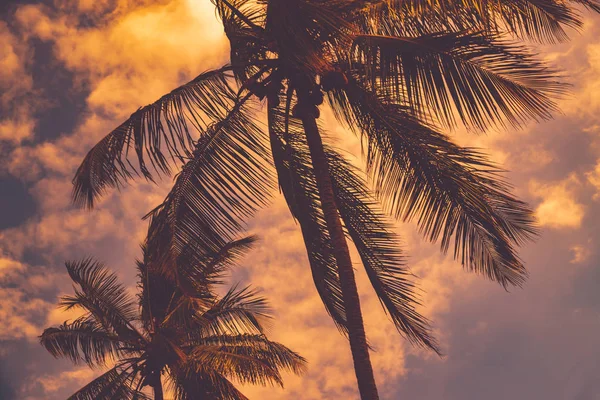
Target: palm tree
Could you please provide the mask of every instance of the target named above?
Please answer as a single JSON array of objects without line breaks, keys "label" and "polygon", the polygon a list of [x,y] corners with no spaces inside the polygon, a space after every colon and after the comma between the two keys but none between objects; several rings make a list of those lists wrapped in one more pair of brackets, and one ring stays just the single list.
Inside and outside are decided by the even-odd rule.
[{"label": "palm tree", "polygon": [[[454,255],[464,267],[484,275],[506,287],[523,284],[527,272],[517,254],[517,248],[537,233],[530,208],[512,195],[510,186],[501,178],[499,169],[479,150],[457,146],[442,131],[462,126],[478,132],[492,125],[518,127],[530,121],[549,119],[556,106],[552,99],[563,92],[559,74],[540,61],[522,41],[553,42],[567,39],[566,29],[582,25],[576,4],[600,12],[600,4],[593,0],[213,0],[231,45],[231,64],[204,73],[151,104],[139,109],[91,150],[74,176],[74,202],[89,207],[110,187],[119,187],[137,174],[151,180],[169,173],[176,164],[184,165],[165,201],[150,214],[149,247],[175,262],[192,239],[209,249],[229,240],[257,210],[266,205],[275,187],[273,175],[302,231],[317,292],[335,323],[349,338],[361,399],[378,399],[347,240],[353,240],[377,296],[400,332],[413,343],[439,351],[425,319],[414,310],[418,301],[397,240],[384,213],[406,221],[415,220],[425,238],[440,243],[444,253],[452,246]],[[336,149],[329,144],[318,122],[324,95],[339,121],[361,135],[370,187]],[[257,113],[266,97],[267,132],[262,131]],[[132,146],[136,153],[137,165],[126,157]]]},{"label": "palm tree", "polygon": [[251,237],[229,243],[218,253],[206,258],[203,265],[196,265],[179,272],[181,276],[185,275],[185,285],[174,284],[175,280],[160,274],[148,261],[147,251],[144,262],[138,262],[139,286],[138,304],[118,281],[116,276],[99,263],[90,259],[66,263],[67,270],[75,285],[75,295],[62,297],[60,304],[65,309],[79,308],[86,312],[82,317],[59,326],[46,329],[40,337],[41,344],[54,356],[71,359],[75,363],[85,363],[91,367],[111,365],[110,369],[72,395],[72,400],[149,399],[143,390],[147,386],[152,388],[154,400],[163,400],[163,380],[168,383],[176,399],[220,399],[235,400],[248,399],[230,382],[232,378],[242,383],[283,385],[281,370],[289,370],[298,374],[305,369],[305,359],[279,343],[269,341],[265,335],[264,322],[270,317],[266,300],[247,287],[240,289],[233,287],[223,297],[213,294],[213,286],[219,282],[227,266],[247,249],[253,241]]}]

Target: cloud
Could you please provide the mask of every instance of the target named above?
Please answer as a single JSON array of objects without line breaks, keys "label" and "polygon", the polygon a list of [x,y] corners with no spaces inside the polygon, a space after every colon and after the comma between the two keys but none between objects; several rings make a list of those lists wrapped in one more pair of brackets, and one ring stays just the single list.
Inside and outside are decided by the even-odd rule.
[{"label": "cloud", "polygon": [[60,389],[66,386],[82,386],[88,383],[99,373],[86,367],[81,367],[68,371],[64,371],[54,375],[45,375],[38,378],[36,382],[40,383],[45,393],[51,396]]},{"label": "cloud", "polygon": [[[55,57],[66,69],[74,74],[75,84],[84,82],[92,89],[85,100],[88,107],[86,116],[74,134],[63,136],[53,143],[45,143],[14,149],[2,163],[3,169],[12,175],[26,180],[35,181],[45,172],[72,174],[88,149],[137,108],[151,102],[205,70],[219,66],[226,62],[227,47],[222,27],[212,13],[206,12],[213,6],[208,2],[196,0],[181,0],[172,2],[154,2],[148,7],[139,6],[150,2],[120,1],[105,1],[96,5],[98,11],[112,10],[98,26],[81,25],[80,18],[88,18],[88,14],[69,14],[70,7],[52,9],[43,5],[28,5],[20,7],[15,14],[16,22],[25,38],[41,40],[52,44]],[[30,137],[28,129],[35,127],[35,122],[27,118],[19,119],[13,116],[0,126],[0,131],[19,139]],[[75,3],[77,10],[87,10],[91,5],[84,1]]]},{"label": "cloud", "polygon": [[591,255],[591,251],[588,247],[589,245],[577,244],[569,247],[573,254],[573,258],[570,262],[573,264],[580,264],[585,262],[589,259]]},{"label": "cloud", "polygon": [[121,117],[137,107],[155,99],[204,69],[224,63],[226,44],[221,26],[212,14],[205,12],[212,6],[207,2],[192,0],[180,0],[172,2],[160,3],[144,8],[135,8],[129,12],[115,15],[104,24],[96,27],[81,27],[79,20],[69,15],[53,14],[41,6],[22,7],[17,13],[17,20],[28,29],[28,34],[54,43],[55,55],[70,70],[78,73],[78,79],[90,80],[94,88],[87,101],[92,110],[103,110],[112,116]]},{"label": "cloud", "polygon": [[6,142],[14,146],[33,137],[36,124],[33,114],[33,106],[35,102],[31,96],[33,89],[33,80],[28,71],[28,64],[30,63],[31,53],[27,43],[20,39],[12,32],[7,23],[0,21],[0,71],[0,110],[0,143]]},{"label": "cloud", "polygon": [[581,226],[582,220],[585,214],[585,209],[583,205],[577,202],[575,198],[575,188],[581,184],[575,175],[572,176],[563,181],[554,183],[542,183],[532,179],[529,185],[530,194],[538,198],[542,199],[541,203],[537,206],[535,212],[540,225],[555,228],[577,228]]},{"label": "cloud", "polygon": [[18,261],[12,259],[5,256],[0,256],[0,282],[1,282],[15,275],[24,271],[26,267]]},{"label": "cloud", "polygon": [[596,192],[593,196],[594,201],[595,200],[599,200],[600,198],[600,161],[599,161],[593,170],[587,172],[585,175],[589,184],[590,184],[595,188]]},{"label": "cloud", "polygon": [[64,274],[46,266],[33,266],[22,262],[6,254],[0,253],[0,309],[0,317],[2,324],[0,331],[0,341],[23,339],[32,341],[36,340],[48,323],[56,323],[56,308],[55,293],[65,288]]},{"label": "cloud", "polygon": [[0,291],[0,296],[3,300],[0,304],[0,317],[3,322],[3,326],[0,332],[0,341],[25,338],[33,340],[39,336],[43,328],[40,323],[45,320],[45,316],[53,305],[40,299],[31,299],[18,289],[14,288],[2,288]]}]

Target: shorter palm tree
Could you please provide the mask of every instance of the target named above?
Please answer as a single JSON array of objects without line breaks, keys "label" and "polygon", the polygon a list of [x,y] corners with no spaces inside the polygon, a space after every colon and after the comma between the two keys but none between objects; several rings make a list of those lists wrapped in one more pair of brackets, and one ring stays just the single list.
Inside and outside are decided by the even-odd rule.
[{"label": "shorter palm tree", "polygon": [[139,291],[137,302],[118,281],[116,275],[99,263],[91,259],[66,263],[67,270],[74,283],[75,294],[62,297],[59,304],[65,309],[83,308],[85,314],[74,321],[46,329],[40,337],[41,344],[54,356],[71,359],[75,364],[84,363],[92,367],[113,367],[69,397],[74,400],[143,399],[151,398],[144,390],[151,387],[155,400],[163,400],[163,382],[168,384],[176,399],[247,399],[229,379],[242,383],[283,385],[281,370],[288,370],[298,374],[304,371],[306,361],[302,357],[281,344],[268,340],[264,332],[264,321],[270,317],[266,301],[250,288],[232,288],[223,296],[216,295],[213,290],[231,263],[248,249],[254,240],[250,237],[228,243],[217,253],[203,255],[203,263],[180,270],[170,276],[162,275],[149,259],[144,249],[144,261],[138,261]]}]

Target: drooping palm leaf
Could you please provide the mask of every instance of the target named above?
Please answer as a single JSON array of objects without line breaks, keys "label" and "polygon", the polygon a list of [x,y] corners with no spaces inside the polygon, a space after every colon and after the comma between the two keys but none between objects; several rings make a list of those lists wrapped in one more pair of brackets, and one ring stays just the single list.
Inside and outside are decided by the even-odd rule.
[{"label": "drooping palm leaf", "polygon": [[582,5],[587,9],[597,12],[600,12],[600,3],[596,0],[570,0],[570,3],[574,3],[577,4]]},{"label": "drooping palm leaf", "polygon": [[320,208],[319,198],[313,171],[307,154],[298,154],[293,142],[303,135],[303,129],[299,120],[289,117],[289,107],[269,108],[269,130],[273,161],[277,170],[279,185],[293,216],[300,225],[309,260],[314,283],[327,311],[341,331],[346,332],[346,317],[337,268],[323,214]]},{"label": "drooping palm leaf", "polygon": [[244,221],[267,202],[272,190],[271,172],[267,163],[268,155],[262,130],[255,124],[247,96],[238,102],[226,117],[210,127],[200,139],[191,157],[177,178],[171,191],[163,203],[152,212],[147,246],[152,252],[154,261],[169,269],[178,264],[195,265],[194,259],[204,252],[215,253],[237,235]]},{"label": "drooping palm leaf", "polygon": [[511,196],[509,186],[498,178],[498,171],[488,160],[475,150],[456,146],[443,135],[424,125],[412,117],[402,107],[385,102],[355,82],[351,82],[343,93],[339,92],[331,97],[338,116],[360,129],[367,145],[367,167],[375,186],[377,195],[381,198],[386,209],[405,220],[416,218],[421,231],[431,241],[441,240],[442,251],[447,251],[454,237],[454,256],[460,260],[465,267],[481,273],[505,286],[522,284],[526,271],[517,256],[515,247],[535,234],[532,212],[525,204]]},{"label": "drooping palm leaf", "polygon": [[[219,69],[205,72],[186,84],[174,90],[157,101],[140,109],[103,139],[89,152],[79,168],[73,180],[74,186],[73,196],[75,203],[82,206],[93,207],[95,200],[102,195],[109,187],[118,188],[135,174],[141,174],[148,179],[153,179],[156,174],[169,174],[174,162],[186,159],[192,152],[197,138],[193,131],[203,132],[215,121],[222,120],[235,101],[237,92],[230,84],[232,66],[225,66]],[[138,166],[134,166],[127,158],[132,147],[135,152]]]},{"label": "drooping palm leaf", "polygon": [[[416,312],[413,307],[417,303],[412,293],[413,286],[407,279],[407,272],[404,267],[397,239],[382,219],[375,211],[373,202],[369,200],[368,192],[349,164],[330,147],[326,147],[337,206],[348,231],[358,249],[371,282],[383,304],[399,330],[415,343],[436,349],[436,345],[428,330],[427,321]],[[280,145],[279,153],[284,153],[293,163],[294,171],[290,171],[291,167],[278,168],[281,182],[286,182],[286,178],[291,174],[299,175],[297,179],[304,185],[289,196],[288,203],[294,215],[302,225],[310,214],[295,211],[304,200],[307,192],[306,187],[311,187],[312,198],[310,203],[316,208],[318,196],[313,170],[310,166],[310,154],[299,120],[288,115],[287,122],[288,132],[281,134],[282,139],[275,139],[275,143]],[[328,310],[340,310],[338,315],[344,318],[344,310],[336,270],[336,263],[332,256],[325,264],[322,259],[313,256],[317,274],[313,273],[317,288],[323,288],[321,296]],[[277,129],[285,130],[286,124],[284,110],[270,110],[272,134],[277,135]],[[311,222],[326,235],[324,221]],[[330,245],[328,240],[323,240],[323,244],[317,242],[316,251],[323,252],[323,248],[317,247]],[[312,237],[320,238],[312,232],[307,235],[309,243]],[[310,243],[307,247],[311,259]],[[344,326],[345,320],[341,324],[334,319],[338,325]],[[287,137],[286,143],[281,142]],[[340,297],[335,296],[338,292]]]},{"label": "drooping palm leaf", "polygon": [[340,214],[348,233],[356,247],[371,283],[384,308],[400,332],[417,345],[430,348],[439,353],[438,345],[431,334],[428,321],[415,310],[415,306],[420,304],[418,298],[414,293],[416,289],[406,266],[399,239],[378,209],[378,205],[370,195],[367,187],[354,168],[330,146],[327,151],[336,201]]}]

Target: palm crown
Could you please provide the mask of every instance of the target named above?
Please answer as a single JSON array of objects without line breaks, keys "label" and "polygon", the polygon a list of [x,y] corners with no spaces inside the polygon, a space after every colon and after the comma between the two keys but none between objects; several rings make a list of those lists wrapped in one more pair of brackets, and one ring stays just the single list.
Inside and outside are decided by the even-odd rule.
[{"label": "palm crown", "polygon": [[247,398],[231,383],[230,378],[242,383],[283,385],[281,369],[301,373],[305,366],[305,359],[279,343],[269,341],[265,335],[264,322],[270,317],[266,300],[247,287],[240,289],[233,287],[222,297],[215,295],[213,289],[230,263],[246,250],[253,241],[251,237],[229,243],[216,254],[206,258],[204,265],[187,268],[187,274],[195,276],[183,287],[155,271],[147,259],[138,263],[140,293],[137,303],[117,281],[117,277],[101,264],[90,259],[65,264],[75,286],[75,295],[64,296],[59,303],[64,309],[79,308],[86,312],[82,317],[59,326],[46,329],[40,338],[42,344],[54,357],[66,357],[77,363],[85,363],[92,367],[111,365],[110,369],[72,395],[70,399],[84,400],[119,399],[143,399],[148,397],[143,390],[146,386],[153,388],[154,399],[163,399],[163,374],[176,399],[224,399],[239,400]]},{"label": "palm crown", "polygon": [[[89,207],[109,187],[118,187],[138,173],[149,179],[168,172],[179,162],[185,163],[165,201],[150,214],[149,248],[177,264],[191,242],[213,249],[228,241],[250,216],[267,203],[275,185],[272,170],[276,171],[277,183],[303,233],[315,285],[330,315],[343,332],[349,333],[362,398],[376,398],[354,277],[344,234],[354,242],[373,288],[396,326],[411,342],[437,350],[426,320],[414,310],[418,301],[395,236],[382,211],[404,220],[415,220],[426,239],[440,242],[443,252],[451,248],[465,268],[481,273],[504,286],[521,285],[527,275],[516,248],[536,233],[530,208],[511,194],[510,186],[501,179],[499,169],[477,150],[456,145],[441,130],[463,125],[474,131],[493,125],[517,127],[531,120],[548,119],[556,108],[552,98],[563,91],[558,75],[519,41],[557,42],[566,39],[566,29],[582,25],[576,3],[600,12],[600,5],[592,0],[460,0],[214,0],[231,47],[231,64],[205,73],[136,112],[90,151],[75,176],[74,201]],[[361,135],[372,192],[354,169],[334,147],[324,143],[316,121],[325,95],[338,120]],[[259,101],[267,98],[267,132],[258,123]],[[137,166],[127,159],[128,149],[135,149]],[[361,386],[361,376],[370,376],[368,386]]]}]

